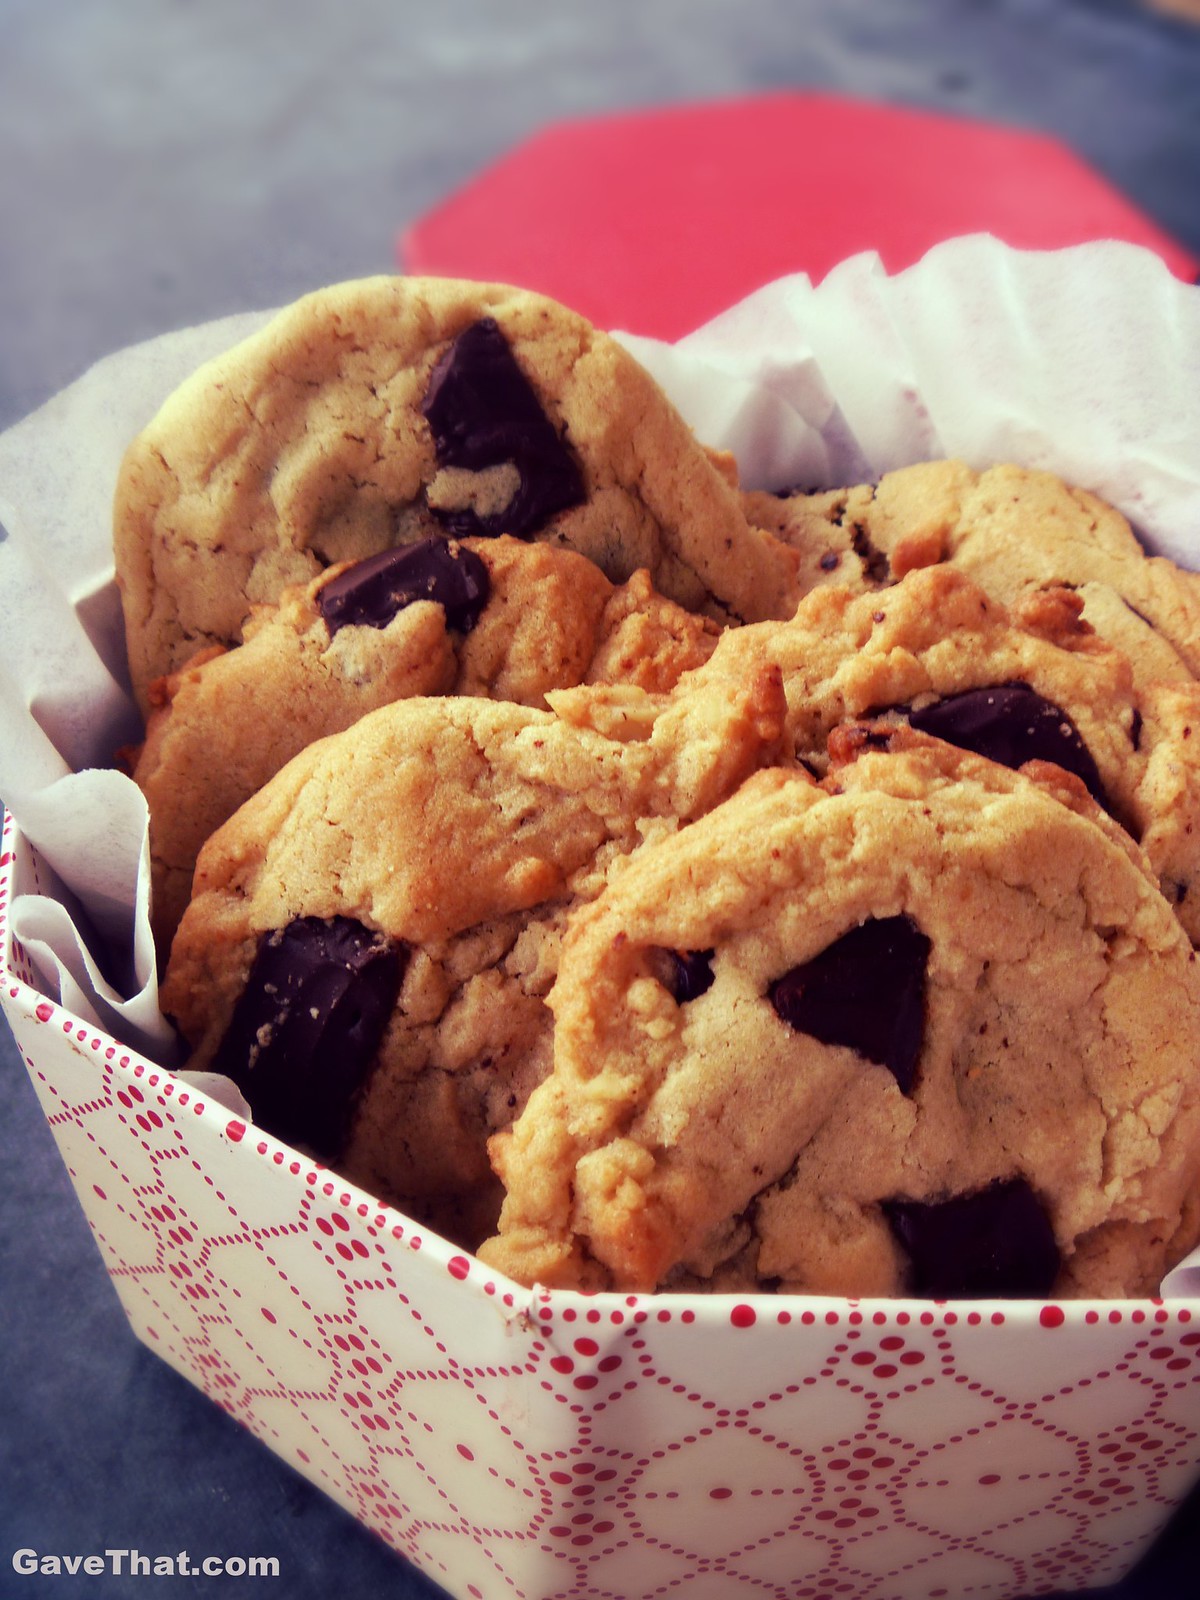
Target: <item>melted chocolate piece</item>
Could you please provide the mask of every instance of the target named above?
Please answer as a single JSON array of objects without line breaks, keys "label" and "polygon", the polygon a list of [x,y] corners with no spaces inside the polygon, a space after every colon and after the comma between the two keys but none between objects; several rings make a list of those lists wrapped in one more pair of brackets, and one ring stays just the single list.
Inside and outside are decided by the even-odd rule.
[{"label": "melted chocolate piece", "polygon": [[317,604],[332,637],[341,627],[358,624],[382,629],[404,608],[420,600],[434,601],[444,608],[448,628],[469,632],[486,606],[490,591],[490,578],[486,565],[475,552],[435,536],[415,544],[384,552],[354,564],[322,587],[317,594]]},{"label": "melted chocolate piece", "polygon": [[916,1296],[933,1298],[1040,1297],[1050,1293],[1059,1271],[1060,1257],[1049,1218],[1027,1181],[1018,1178],[994,1183],[983,1190],[937,1202],[894,1200],[882,1204],[892,1231],[909,1256],[911,1265],[910,1290]]},{"label": "melted chocolate piece", "polygon": [[477,471],[507,463],[516,466],[520,484],[509,505],[501,512],[482,517],[471,508],[434,512],[455,535],[530,535],[557,513],[583,502],[587,492],[577,463],[544,411],[495,320],[486,317],[469,327],[453,341],[433,369],[422,409],[432,431],[438,465]]},{"label": "melted chocolate piece", "polygon": [[308,916],[261,936],[250,974],[212,1068],[232,1078],[246,1096],[256,1121],[279,1138],[310,1147],[321,1160],[335,1158],[345,1139],[352,1101],[370,1068],[397,997],[408,950],[344,916],[326,920]]},{"label": "melted chocolate piece", "polygon": [[1111,811],[1096,764],[1073,722],[1065,712],[1024,683],[1018,682],[962,692],[907,714],[912,727],[1013,769],[1032,759],[1049,761],[1080,777],[1097,803]]},{"label": "melted chocolate piece", "polygon": [[769,986],[768,999],[786,1024],[825,1043],[849,1047],[868,1060],[889,1068],[903,1093],[912,1093],[923,1039],[925,979],[931,943],[910,917],[902,916],[867,920],[834,942],[813,959],[791,969]]},{"label": "melted chocolate piece", "polygon": [[715,950],[682,951],[662,949],[660,953],[664,960],[664,982],[676,1002],[682,1004],[694,999],[706,992],[715,980],[711,964]]}]

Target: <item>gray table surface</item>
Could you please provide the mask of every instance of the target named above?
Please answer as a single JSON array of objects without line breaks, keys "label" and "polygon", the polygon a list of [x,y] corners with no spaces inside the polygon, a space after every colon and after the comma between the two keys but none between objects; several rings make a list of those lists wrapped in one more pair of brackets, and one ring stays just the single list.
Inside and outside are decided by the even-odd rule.
[{"label": "gray table surface", "polygon": [[[15,422],[108,351],[154,333],[237,310],[276,305],[325,282],[393,268],[398,230],[525,136],[558,117],[791,87],[839,90],[895,103],[961,111],[1058,135],[1198,257],[1200,253],[1200,27],[1128,0],[608,0],[606,6],[455,0],[424,8],[398,0],[118,0],[0,0],[0,428]],[[148,1550],[278,1554],[288,1597],[440,1594],[131,1338],[6,1028],[0,1029],[0,1595],[139,1597],[155,1592],[168,1578],[17,1578],[11,1551]],[[1197,1503],[1189,1506],[1113,1600],[1168,1600],[1197,1593]],[[236,1579],[175,1580],[174,1593],[240,1594]]]}]

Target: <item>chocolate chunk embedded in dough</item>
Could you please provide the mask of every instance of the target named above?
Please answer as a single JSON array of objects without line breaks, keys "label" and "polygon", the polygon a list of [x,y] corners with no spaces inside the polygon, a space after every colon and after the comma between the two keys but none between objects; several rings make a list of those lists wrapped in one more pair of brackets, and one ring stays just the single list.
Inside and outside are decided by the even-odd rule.
[{"label": "chocolate chunk embedded in dough", "polygon": [[1049,1218],[1029,1184],[1022,1178],[996,1182],[984,1189],[938,1202],[895,1200],[882,1204],[889,1225],[911,1260],[911,1292],[925,1298],[1037,1297],[1049,1293],[1060,1269],[1059,1253]]},{"label": "chocolate chunk embedded in dough", "polygon": [[422,542],[381,553],[352,565],[319,589],[316,601],[332,637],[343,626],[362,625],[383,629],[404,608],[423,599],[442,605],[449,628],[469,632],[486,606],[490,591],[489,570],[476,553],[454,542],[432,537]]},{"label": "chocolate chunk embedded in dough", "polygon": [[587,492],[576,460],[543,410],[494,318],[482,318],[457,337],[433,368],[422,409],[432,431],[438,465],[480,471],[510,462],[517,470],[520,485],[505,510],[481,516],[471,507],[435,512],[453,534],[460,536],[509,534],[520,538],[533,533],[557,513],[584,502]]},{"label": "chocolate chunk embedded in dough", "polygon": [[396,1000],[408,951],[348,918],[305,917],[262,935],[249,976],[214,1062],[214,1069],[232,1078],[246,1096],[256,1122],[280,1138],[309,1146],[320,1159],[335,1157],[344,1140],[352,1099],[367,1075]]},{"label": "chocolate chunk embedded in dough", "polygon": [[867,920],[844,935],[811,960],[789,970],[769,987],[768,996],[779,1017],[791,1027],[829,1044],[847,1046],[869,1060],[888,1067],[904,1094],[912,1092],[923,1039],[925,976],[931,943],[910,918],[904,915]]},{"label": "chocolate chunk embedded in dough", "polygon": [[714,979],[712,961],[715,953],[714,949],[689,951],[661,949],[659,955],[663,981],[677,1003],[682,1004],[697,998],[710,988]]},{"label": "chocolate chunk embedded in dough", "polygon": [[1107,810],[1112,810],[1095,762],[1069,715],[1023,682],[964,691],[908,713],[912,727],[1013,769],[1033,759],[1052,762],[1079,777],[1097,802]]}]

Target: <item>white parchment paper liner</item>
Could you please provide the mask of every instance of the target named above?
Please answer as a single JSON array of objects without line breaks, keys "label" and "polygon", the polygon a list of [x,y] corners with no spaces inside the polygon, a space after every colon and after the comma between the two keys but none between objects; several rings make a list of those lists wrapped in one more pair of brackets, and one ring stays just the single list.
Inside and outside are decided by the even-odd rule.
[{"label": "white parchment paper liner", "polygon": [[[1016,252],[985,235],[939,245],[909,271],[888,277],[875,254],[856,255],[815,285],[802,274],[768,285],[674,346],[623,335],[706,442],[735,451],[747,487],[840,487],[918,460],[955,455],[978,468],[1003,460],[1052,470],[1120,507],[1152,548],[1200,568],[1200,290],[1175,280],[1155,255],[1107,241],[1054,252]],[[0,594],[4,598],[5,636],[0,661],[0,795],[54,877],[43,895],[18,898],[9,918],[48,993],[86,1021],[169,1063],[173,1035],[159,1014],[148,920],[146,812],[137,788],[109,767],[115,749],[141,735],[125,676],[120,612],[112,572],[110,507],[120,460],[129,440],[194,368],[263,325],[270,313],[251,313],[174,334],[114,354],[0,438]],[[1166,1280],[1164,1293],[1200,1292],[1199,1251]]]}]

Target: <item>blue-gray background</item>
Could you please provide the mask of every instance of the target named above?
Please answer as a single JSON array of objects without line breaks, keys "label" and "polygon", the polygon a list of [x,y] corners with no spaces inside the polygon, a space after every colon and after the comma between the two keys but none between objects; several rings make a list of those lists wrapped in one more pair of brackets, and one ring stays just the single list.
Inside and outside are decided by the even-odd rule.
[{"label": "blue-gray background", "polygon": [[[556,117],[805,85],[973,114],[1058,135],[1200,258],[1200,27],[1132,0],[565,0],[436,0],[57,0],[0,0],[0,428],[14,422],[110,350],[158,332],[232,311],[276,305],[324,282],[393,268],[397,232],[489,162]],[[265,1592],[246,1580],[17,1578],[9,1564],[13,1549],[278,1554],[288,1600],[440,1594],[132,1340],[6,1029],[0,1028],[0,1596],[131,1596]],[[1197,1504],[1112,1597],[1173,1600],[1199,1592],[1200,1535],[1191,1532]]]}]

